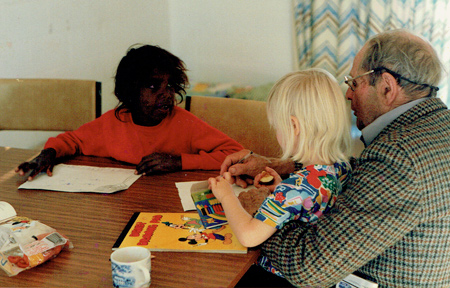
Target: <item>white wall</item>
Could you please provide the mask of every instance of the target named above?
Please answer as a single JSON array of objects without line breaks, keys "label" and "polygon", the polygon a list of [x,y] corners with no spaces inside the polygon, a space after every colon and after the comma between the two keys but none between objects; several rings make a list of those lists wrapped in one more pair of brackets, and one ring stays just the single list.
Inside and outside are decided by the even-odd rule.
[{"label": "white wall", "polygon": [[1,0],[0,8],[0,78],[68,78],[97,80],[102,82],[103,92],[103,112],[116,106],[117,101],[113,93],[114,85],[113,78],[118,64],[130,45],[143,42],[148,43],[157,43],[164,48],[170,46],[168,14],[168,2],[164,0],[143,1],[139,0],[38,0]]},{"label": "white wall", "polygon": [[291,0],[142,0],[0,0],[0,78],[67,78],[90,79],[101,81],[103,88],[103,112],[115,107],[117,100],[113,94],[114,84],[113,79],[117,65],[129,46],[135,43],[144,43],[155,44],[167,49],[184,60],[189,70],[188,75],[192,82],[199,81],[228,82],[256,85],[276,80],[293,69],[292,29]]},{"label": "white wall", "polygon": [[234,82],[235,83],[257,85],[275,81],[285,74],[294,69],[293,34],[293,20],[291,0],[235,0],[231,1],[215,0],[172,0],[169,5],[171,46],[172,52],[184,60],[189,70],[189,77],[194,81]]}]

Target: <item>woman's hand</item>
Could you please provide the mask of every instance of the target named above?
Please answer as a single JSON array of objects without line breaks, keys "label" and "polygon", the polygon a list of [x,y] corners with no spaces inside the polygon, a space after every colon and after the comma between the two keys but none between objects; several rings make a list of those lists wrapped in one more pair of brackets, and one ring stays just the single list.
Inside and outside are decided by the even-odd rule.
[{"label": "woman's hand", "polygon": [[55,149],[51,148],[43,149],[40,154],[29,162],[25,162],[19,165],[15,170],[15,172],[22,176],[29,172],[28,180],[31,181],[35,176],[41,172],[46,170],[47,176],[52,176],[52,171],[56,162],[56,153]]},{"label": "woman's hand", "polygon": [[139,164],[137,165],[135,174],[139,174],[148,175],[157,173],[162,172],[171,172],[178,171],[182,170],[182,165],[181,156],[174,155],[162,153],[153,153],[143,157]]}]

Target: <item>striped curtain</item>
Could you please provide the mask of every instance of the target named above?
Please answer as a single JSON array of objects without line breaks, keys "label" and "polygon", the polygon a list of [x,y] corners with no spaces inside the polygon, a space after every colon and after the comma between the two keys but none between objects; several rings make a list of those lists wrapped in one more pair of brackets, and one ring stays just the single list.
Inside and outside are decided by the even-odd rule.
[{"label": "striped curtain", "polygon": [[[405,28],[424,37],[429,40],[440,56],[446,70],[442,81],[439,86],[438,96],[450,106],[450,78],[448,74],[450,70],[450,22],[447,18],[450,14],[450,1],[446,0],[292,0],[294,7],[294,20],[296,36],[297,67],[302,70],[311,67],[319,67],[327,70],[343,83],[343,77],[349,73],[355,55],[369,38],[373,35],[390,29]],[[345,83],[341,87],[346,90]]]}]

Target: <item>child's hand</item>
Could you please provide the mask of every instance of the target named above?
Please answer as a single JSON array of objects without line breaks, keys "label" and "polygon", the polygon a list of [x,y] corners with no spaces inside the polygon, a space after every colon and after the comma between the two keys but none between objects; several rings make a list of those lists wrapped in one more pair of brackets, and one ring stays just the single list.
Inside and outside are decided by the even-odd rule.
[{"label": "child's hand", "polygon": [[[258,188],[263,187],[267,187],[273,193],[276,187],[276,186],[280,184],[282,180],[280,175],[273,169],[269,167],[266,167],[264,171],[255,176],[254,182],[254,186]],[[273,181],[269,184],[264,184],[260,182],[261,178],[267,173],[271,175],[273,177]]]},{"label": "child's hand", "polygon": [[216,198],[221,202],[224,197],[228,195],[232,195],[235,196],[233,189],[230,182],[227,181],[226,176],[225,174],[224,177],[220,176],[219,176],[215,178],[209,178],[208,180],[209,186],[213,193]]}]

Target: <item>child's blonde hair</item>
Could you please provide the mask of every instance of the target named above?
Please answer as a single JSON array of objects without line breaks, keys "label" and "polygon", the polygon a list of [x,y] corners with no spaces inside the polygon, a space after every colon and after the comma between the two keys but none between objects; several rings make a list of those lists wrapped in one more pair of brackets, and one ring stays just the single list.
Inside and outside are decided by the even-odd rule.
[{"label": "child's blonde hair", "polygon": [[[350,124],[350,113],[346,105],[346,101],[342,91],[335,78],[328,72],[322,69],[314,68],[305,70],[289,73],[276,82],[269,93],[267,104],[268,121],[276,131],[283,150],[282,158],[287,159],[291,157],[294,161],[303,162],[310,161],[316,157],[324,164],[328,164],[348,160],[351,147]],[[291,116],[298,118],[300,134],[296,137],[291,120]],[[297,146],[295,147],[296,138],[298,138]]]}]

